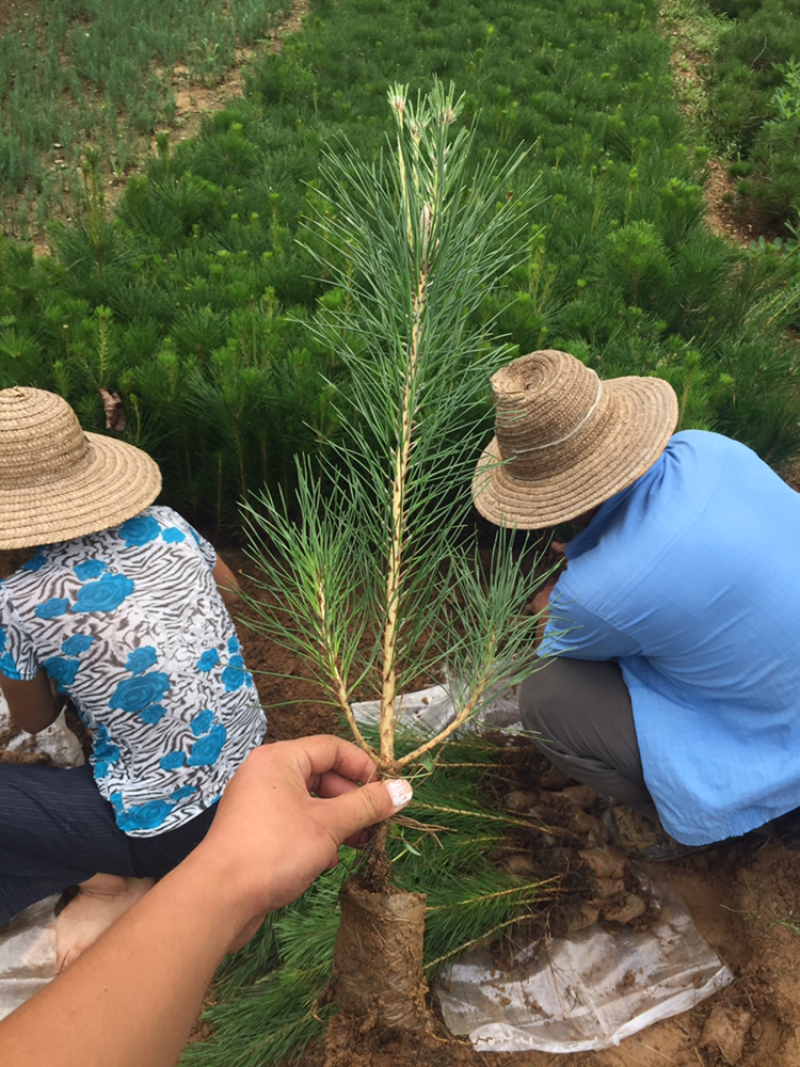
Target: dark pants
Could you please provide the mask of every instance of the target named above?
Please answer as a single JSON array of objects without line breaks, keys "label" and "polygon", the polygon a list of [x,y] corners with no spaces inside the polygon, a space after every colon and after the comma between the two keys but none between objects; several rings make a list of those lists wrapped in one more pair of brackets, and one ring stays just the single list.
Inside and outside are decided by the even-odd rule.
[{"label": "dark pants", "polygon": [[629,693],[617,662],[595,662],[556,657],[526,678],[520,687],[519,704],[523,726],[538,735],[533,739],[554,765],[571,777],[600,793],[632,806],[651,819],[657,819],[655,806],[645,784]]},{"label": "dark pants", "polygon": [[48,766],[0,763],[0,926],[30,904],[101,873],[130,877],[161,877],[179,863],[204,837],[217,809],[215,805],[182,827],[148,838],[130,838],[116,826],[112,808],[96,788],[89,765],[65,770]]}]

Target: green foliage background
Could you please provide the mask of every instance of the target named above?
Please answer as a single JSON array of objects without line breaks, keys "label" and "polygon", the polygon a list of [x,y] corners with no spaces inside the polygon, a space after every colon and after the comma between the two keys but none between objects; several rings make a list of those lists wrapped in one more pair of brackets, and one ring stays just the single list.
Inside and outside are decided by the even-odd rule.
[{"label": "green foliage background", "polygon": [[737,194],[746,203],[754,204],[768,219],[791,230],[797,223],[800,209],[800,2],[796,0],[708,0],[712,9],[730,19],[721,32],[713,66],[708,76],[718,140],[732,160],[730,174],[738,180]]},{"label": "green foliage background", "polygon": [[[5,240],[0,245],[0,386],[27,382],[65,394],[89,429],[104,429],[99,387],[120,392],[130,418],[125,438],[151,452],[164,469],[166,499],[199,522],[235,526],[238,502],[266,484],[291,489],[295,454],[324,455],[338,432],[329,383],[348,385],[335,346],[305,324],[347,312],[345,295],[315,268],[312,253],[324,237],[324,215],[336,210],[320,196],[319,151],[342,134],[368,159],[386,147],[385,87],[397,78],[424,92],[434,72],[466,93],[479,153],[529,151],[519,186],[540,175],[531,227],[502,293],[488,294],[480,311],[489,344],[505,334],[521,353],[542,346],[564,347],[605,374],[658,374],[671,380],[681,397],[683,425],[713,428],[744,440],[775,465],[797,452],[799,441],[795,357],[782,331],[797,315],[798,285],[779,257],[746,257],[707,232],[703,217],[704,149],[688,149],[673,95],[667,46],[654,31],[656,0],[480,0],[471,4],[453,0],[313,0],[303,29],[249,70],[246,97],[209,118],[200,137],[170,150],[164,137],[145,178],[133,179],[115,216],[104,210],[97,154],[84,159],[85,209],[80,221],[52,229],[53,258],[34,263],[31,250]],[[488,386],[484,422],[468,445],[477,449],[489,427]]]}]

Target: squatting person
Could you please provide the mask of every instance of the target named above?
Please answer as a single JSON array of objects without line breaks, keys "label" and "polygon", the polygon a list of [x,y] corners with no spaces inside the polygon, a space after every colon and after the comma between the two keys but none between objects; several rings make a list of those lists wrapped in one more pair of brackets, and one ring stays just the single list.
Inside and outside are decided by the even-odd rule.
[{"label": "squatting person", "polygon": [[60,397],[38,389],[17,387],[0,391],[0,549],[32,548],[30,559],[0,585],[0,686],[16,722],[33,734],[53,723],[68,696],[94,739],[90,765],[73,769],[0,763],[0,926],[31,903],[76,884],[80,891],[56,919],[58,967],[63,968],[202,840],[214,816],[215,806],[235,770],[264,737],[266,723],[226,603],[236,598],[237,581],[210,544],[171,508],[152,505],[161,489],[160,469],[144,452],[110,437],[83,432],[71,407]]},{"label": "squatting person", "polygon": [[540,735],[540,747],[558,768],[617,802],[606,814],[618,840],[645,858],[664,859],[774,822],[786,845],[800,847],[800,697],[800,569],[797,564],[800,529],[800,497],[745,445],[709,431],[675,431],[679,408],[671,385],[657,378],[627,377],[604,381],[572,355],[550,349],[526,355],[493,375],[497,433],[482,454],[473,483],[474,504],[485,517],[501,526],[540,530],[571,520],[580,531],[564,548],[566,567],[536,597],[534,607],[547,613],[539,656],[552,657],[546,667],[531,674],[520,688],[520,710],[525,726]]}]

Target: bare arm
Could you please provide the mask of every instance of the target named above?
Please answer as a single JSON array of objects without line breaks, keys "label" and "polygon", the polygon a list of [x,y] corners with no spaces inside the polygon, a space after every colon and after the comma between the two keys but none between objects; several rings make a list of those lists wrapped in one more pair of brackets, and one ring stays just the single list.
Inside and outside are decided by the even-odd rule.
[{"label": "bare arm", "polygon": [[253,751],[230,782],[207,838],[72,966],[0,1024],[0,1063],[23,1067],[171,1067],[179,1055],[215,969],[226,952],[245,943],[269,911],[280,908],[301,894],[320,872],[335,865],[340,842],[357,843],[364,828],[387,818],[410,799],[411,789],[400,782],[356,785],[374,778],[375,766],[358,747],[341,739],[319,736],[262,746]]},{"label": "bare arm", "polygon": [[549,602],[560,572],[567,568],[567,561],[564,554],[564,543],[552,541],[549,548],[549,561],[558,567],[554,577],[538,590],[531,603],[531,614],[542,613],[536,629],[536,645],[541,644],[549,619]]},{"label": "bare arm", "polygon": [[215,566],[211,571],[224,603],[230,609],[240,598],[240,586],[237,578],[217,553]]},{"label": "bare arm", "polygon": [[10,679],[0,674],[0,686],[8,704],[11,715],[21,728],[32,734],[36,734],[54,722],[58,715],[61,703],[44,669],[40,669],[34,678],[26,681]]},{"label": "bare arm", "polygon": [[549,619],[549,600],[556,582],[553,582],[541,587],[534,596],[532,603],[532,613],[535,614],[541,613],[536,630],[536,645],[541,644]]}]

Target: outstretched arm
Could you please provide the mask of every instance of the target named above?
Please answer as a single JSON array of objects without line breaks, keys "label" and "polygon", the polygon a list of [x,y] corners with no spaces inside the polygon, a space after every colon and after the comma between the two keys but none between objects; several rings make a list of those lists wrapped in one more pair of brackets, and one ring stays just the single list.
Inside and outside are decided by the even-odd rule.
[{"label": "outstretched arm", "polygon": [[365,828],[386,818],[410,800],[411,788],[404,782],[375,782],[375,766],[357,746],[333,737],[320,736],[262,746],[251,753],[230,782],[206,839],[71,967],[0,1024],[0,1063],[23,1067],[172,1067],[179,1055],[214,972],[225,953],[241,946],[255,932],[267,912],[284,906],[302,893],[321,871],[336,865],[338,844],[356,844]]}]

